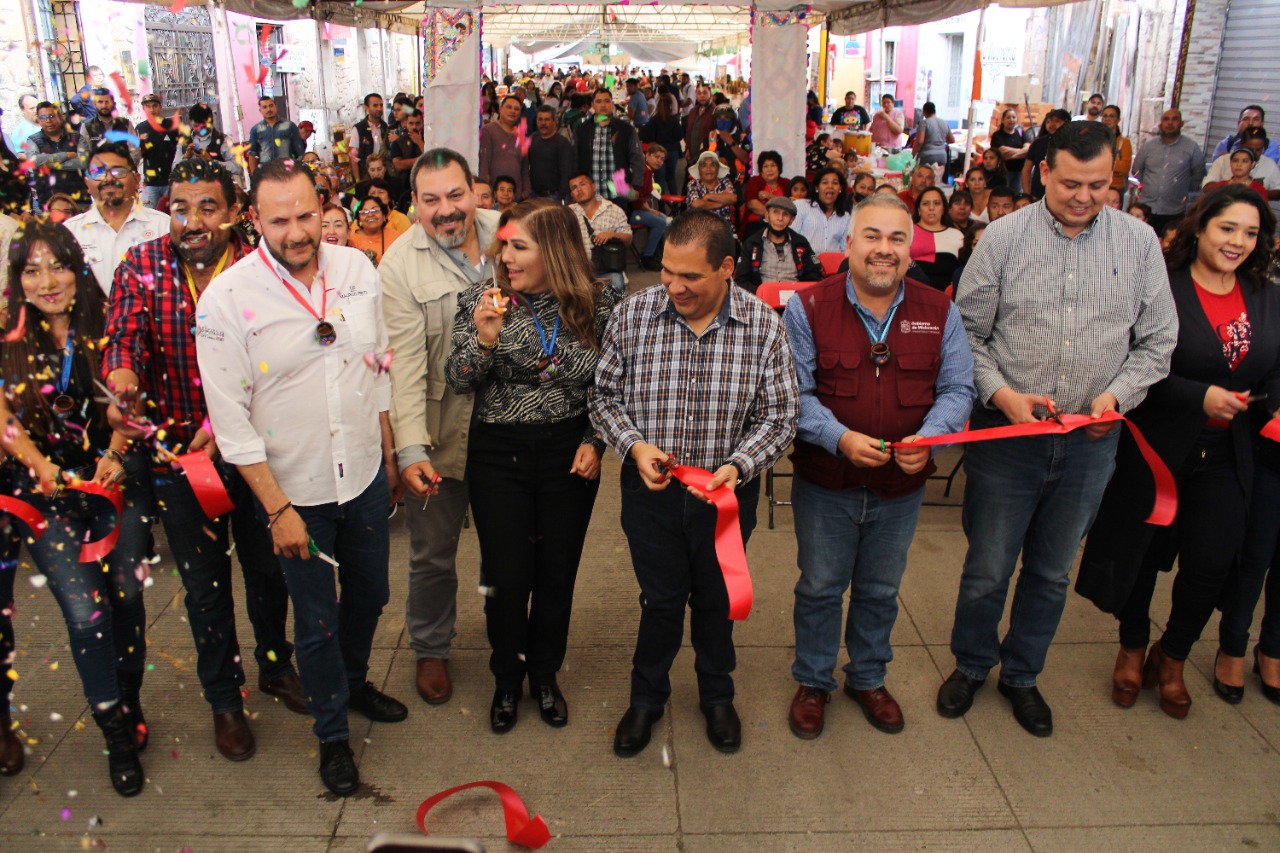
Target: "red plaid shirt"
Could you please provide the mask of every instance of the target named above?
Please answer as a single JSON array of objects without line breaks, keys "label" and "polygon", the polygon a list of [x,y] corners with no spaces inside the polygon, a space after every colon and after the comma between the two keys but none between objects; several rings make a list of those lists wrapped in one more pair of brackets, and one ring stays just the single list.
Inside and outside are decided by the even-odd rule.
[{"label": "red plaid shirt", "polygon": [[[112,285],[108,322],[108,340],[102,365],[104,379],[114,369],[127,368],[137,374],[148,401],[148,420],[165,430],[159,440],[174,453],[190,442],[208,414],[198,369],[194,339],[191,331],[196,313],[169,234],[131,248],[117,268]],[[231,264],[250,251],[233,235]]]}]

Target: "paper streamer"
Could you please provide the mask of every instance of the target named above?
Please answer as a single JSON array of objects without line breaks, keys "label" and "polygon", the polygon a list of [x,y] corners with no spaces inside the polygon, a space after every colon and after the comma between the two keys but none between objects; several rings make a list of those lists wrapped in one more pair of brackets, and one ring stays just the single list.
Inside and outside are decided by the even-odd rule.
[{"label": "paper streamer", "polygon": [[1115,422],[1123,423],[1127,426],[1151,472],[1155,483],[1155,499],[1147,522],[1159,526],[1171,525],[1177,513],[1177,489],[1173,476],[1163,461],[1147,442],[1138,427],[1131,421],[1114,411],[1108,411],[1097,417],[1079,414],[1061,414],[1060,421],[1052,419],[1028,423],[987,428],[919,439],[910,443],[894,442],[889,445],[898,448],[960,444],[981,441],[1021,437],[1065,434],[1086,426]]},{"label": "paper streamer", "polygon": [[47,522],[43,514],[27,503],[19,499],[12,497],[2,496],[0,500],[0,510],[9,514],[25,522],[32,531],[33,538],[39,539],[47,527]]},{"label": "paper streamer", "polygon": [[176,465],[183,470],[199,504],[207,517],[214,519],[230,511],[234,505],[209,455],[203,450],[196,450],[185,454],[176,458]]},{"label": "paper streamer", "polygon": [[[120,489],[104,487],[90,481],[79,481],[67,486],[67,490],[73,490],[105,498],[110,502],[116,513],[116,523],[110,532],[102,539],[82,544],[79,556],[79,562],[97,562],[110,553],[114,548],[119,536],[123,505],[123,494]],[[44,514],[28,503],[17,498],[4,496],[0,498],[0,511],[7,512],[27,524],[31,530],[33,539],[38,540],[47,529],[48,523]]]},{"label": "paper streamer", "polygon": [[715,548],[729,598],[729,619],[736,621],[746,620],[751,610],[753,601],[752,584],[747,564],[739,519],[739,508],[736,494],[730,489],[723,486],[713,490],[707,488],[714,475],[707,470],[690,466],[676,465],[669,468],[670,474],[687,487],[695,488],[709,498],[718,510],[715,537]]},{"label": "paper streamer", "polygon": [[530,849],[541,849],[550,839],[550,832],[540,814],[530,819],[525,804],[512,788],[504,783],[493,781],[477,781],[454,787],[436,794],[421,803],[417,811],[416,822],[419,829],[423,834],[429,834],[425,826],[425,820],[429,811],[441,801],[461,791],[479,787],[489,788],[498,794],[502,805],[508,841]]}]

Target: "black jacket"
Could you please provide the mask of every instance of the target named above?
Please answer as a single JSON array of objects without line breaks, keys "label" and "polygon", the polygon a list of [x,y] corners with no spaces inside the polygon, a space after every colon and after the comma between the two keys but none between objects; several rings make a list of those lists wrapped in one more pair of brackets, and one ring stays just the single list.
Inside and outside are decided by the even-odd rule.
[{"label": "black jacket", "polygon": [[[1139,428],[1148,442],[1177,478],[1207,421],[1202,402],[1210,384],[1233,391],[1267,395],[1267,401],[1255,405],[1274,410],[1280,396],[1280,288],[1269,283],[1255,292],[1251,279],[1239,276],[1251,329],[1250,349],[1233,374],[1223,356],[1222,344],[1201,306],[1188,268],[1170,273],[1170,284],[1180,322],[1169,376],[1152,386],[1143,402],[1127,415]],[[1075,589],[1105,612],[1119,614],[1128,597],[1155,529],[1145,522],[1155,494],[1151,475],[1126,427],[1117,452],[1116,467],[1089,533]],[[1239,481],[1247,496],[1251,491],[1253,475],[1253,438],[1260,423],[1248,413],[1242,413],[1231,421],[1230,430]]]},{"label": "black jacket", "polygon": [[[763,280],[760,272],[767,229],[758,229],[743,241],[741,254],[735,270],[735,283],[754,294]],[[807,239],[793,229],[788,228],[788,238],[792,261],[796,268],[796,281],[809,282],[820,281],[823,277],[821,264]]]},{"label": "black jacket", "polygon": [[[624,120],[613,118],[608,126],[614,153],[611,172],[621,169],[626,170],[628,183],[634,187],[642,185],[645,165],[644,157],[635,128]],[[596,124],[590,118],[577,127],[574,133],[578,169],[594,175],[592,164],[592,147]],[[609,193],[605,187],[598,187],[598,191],[608,199]]]}]

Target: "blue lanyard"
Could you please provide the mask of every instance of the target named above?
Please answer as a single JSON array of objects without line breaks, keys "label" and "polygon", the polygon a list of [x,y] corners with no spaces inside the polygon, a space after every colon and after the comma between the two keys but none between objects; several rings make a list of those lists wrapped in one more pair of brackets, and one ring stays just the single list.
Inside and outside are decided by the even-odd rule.
[{"label": "blue lanyard", "polygon": [[55,386],[59,394],[65,393],[69,385],[74,358],[75,327],[73,322],[68,329],[60,377]]},{"label": "blue lanyard", "polygon": [[539,336],[542,349],[547,358],[554,360],[554,349],[558,335],[561,318],[558,312],[555,321],[549,345],[542,326],[536,314],[532,301],[529,301],[530,313],[532,318],[537,332]]},{"label": "blue lanyard", "polygon": [[884,323],[883,331],[878,336],[873,332],[871,324],[867,321],[863,311],[856,311],[866,330],[873,345],[880,344],[884,342],[890,329],[890,326],[897,309],[901,303],[893,306]]}]

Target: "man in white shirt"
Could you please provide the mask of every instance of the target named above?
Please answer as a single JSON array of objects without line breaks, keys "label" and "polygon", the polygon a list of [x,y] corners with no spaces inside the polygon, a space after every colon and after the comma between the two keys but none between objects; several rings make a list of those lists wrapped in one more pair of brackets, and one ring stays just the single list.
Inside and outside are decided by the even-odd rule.
[{"label": "man in white shirt", "polygon": [[89,210],[64,222],[80,245],[101,289],[109,297],[115,270],[127,252],[138,244],[162,237],[170,232],[170,216],[143,206],[138,199],[138,178],[131,159],[128,145],[123,142],[104,142],[94,149],[85,172],[85,182],[94,204]]},{"label": "man in white shirt", "polygon": [[[571,203],[570,208],[577,216],[585,249],[589,258],[593,257],[593,248],[611,241],[617,241],[628,247],[631,243],[633,236],[626,214],[618,205],[605,199],[598,191],[596,183],[587,172],[578,172],[570,177],[569,184]],[[625,295],[627,280],[624,272],[606,272],[597,270],[598,275],[609,280],[613,288]]]},{"label": "man in white shirt", "polygon": [[211,422],[223,457],[236,466],[255,495],[284,573],[295,610],[295,654],[320,746],[320,776],[330,791],[346,797],[359,787],[359,775],[349,746],[348,707],[379,723],[404,720],[408,709],[367,682],[369,656],[380,613],[388,600],[389,535],[386,517],[399,489],[389,422],[390,380],[378,366],[387,348],[377,272],[360,251],[321,243],[321,206],[307,165],[278,158],[259,167],[249,203],[262,241],[257,249],[214,280],[201,297],[196,341],[198,360]]}]

